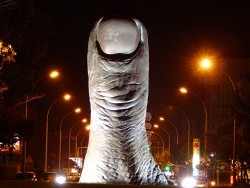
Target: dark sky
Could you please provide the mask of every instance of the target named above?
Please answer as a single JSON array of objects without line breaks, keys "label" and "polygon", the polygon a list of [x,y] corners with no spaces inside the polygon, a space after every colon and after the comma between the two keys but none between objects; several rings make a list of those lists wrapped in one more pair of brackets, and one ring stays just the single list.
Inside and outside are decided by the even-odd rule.
[{"label": "dark sky", "polygon": [[[64,81],[63,88],[73,93],[79,103],[84,106],[85,110],[89,111],[88,85],[87,70],[87,46],[89,34],[94,23],[101,17],[112,13],[128,15],[139,19],[146,27],[148,31],[150,62],[150,71],[148,111],[152,112],[153,116],[155,117],[164,112],[168,104],[178,104],[192,116],[192,108],[201,109],[196,99],[186,98],[184,99],[177,95],[177,89],[182,84],[190,86],[192,91],[199,92],[204,89],[204,84],[193,77],[191,72],[195,55],[202,53],[216,53],[221,57],[226,59],[233,58],[245,58],[250,56],[250,1],[235,0],[235,1],[226,0],[194,1],[190,0],[186,1],[172,0],[139,1],[133,0],[116,1],[80,0],[67,1],[55,0],[41,0],[39,4],[39,10],[50,15],[51,19],[55,26],[57,32],[52,37],[49,45],[48,52],[45,62],[48,66],[60,67],[63,72]],[[57,90],[54,94],[61,91]]]}]

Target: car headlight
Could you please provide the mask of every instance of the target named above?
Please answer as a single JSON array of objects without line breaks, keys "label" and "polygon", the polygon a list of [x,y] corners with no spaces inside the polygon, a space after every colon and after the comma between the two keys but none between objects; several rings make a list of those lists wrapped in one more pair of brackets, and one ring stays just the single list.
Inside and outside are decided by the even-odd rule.
[{"label": "car headlight", "polygon": [[66,177],[62,175],[58,175],[55,179],[56,183],[60,184],[64,184],[66,181]]},{"label": "car headlight", "polygon": [[193,177],[187,177],[183,179],[181,185],[183,188],[192,188],[196,186],[196,179]]}]

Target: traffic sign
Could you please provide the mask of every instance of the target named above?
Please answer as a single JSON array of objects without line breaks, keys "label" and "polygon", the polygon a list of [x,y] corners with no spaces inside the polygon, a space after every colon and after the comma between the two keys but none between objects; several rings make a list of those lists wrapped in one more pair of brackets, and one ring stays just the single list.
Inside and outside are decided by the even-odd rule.
[{"label": "traffic sign", "polygon": [[148,144],[150,148],[152,146],[152,142],[149,138],[148,140]]},{"label": "traffic sign", "polygon": [[152,137],[152,131],[147,131],[147,136],[148,138]]},{"label": "traffic sign", "polygon": [[151,129],[152,128],[152,124],[150,122],[146,122],[145,125],[146,129]]},{"label": "traffic sign", "polygon": [[151,121],[152,117],[152,114],[149,112],[147,112],[146,115],[146,120],[147,122]]}]

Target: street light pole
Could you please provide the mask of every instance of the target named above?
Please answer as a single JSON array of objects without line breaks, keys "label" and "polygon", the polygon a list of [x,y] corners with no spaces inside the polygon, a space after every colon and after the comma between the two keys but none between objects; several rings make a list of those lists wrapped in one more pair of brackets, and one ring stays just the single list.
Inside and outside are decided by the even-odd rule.
[{"label": "street light pole", "polygon": [[[236,142],[236,115],[234,111],[233,118],[233,147],[232,156],[233,160],[232,158],[233,172],[233,185],[236,185],[237,184],[236,179],[236,175],[235,162],[235,158]],[[235,97],[236,95],[236,89],[235,85],[233,81],[229,75],[225,70],[224,72],[225,74],[229,80],[233,88],[233,93]]]},{"label": "street light pole", "polygon": [[[71,143],[70,138],[71,140],[71,135],[72,129],[76,127],[77,126],[79,126],[79,122],[78,122],[74,124],[73,125],[70,129],[69,131],[68,146],[68,170],[70,167],[70,159],[71,147]],[[84,123],[86,122],[82,120],[81,122]]]},{"label": "street light pole", "polygon": [[[40,95],[36,95],[36,96],[29,97],[29,94],[27,94],[25,98],[25,120],[27,121],[28,119],[28,103],[34,100],[41,99],[44,95],[45,94]],[[23,162],[24,162],[23,171],[26,172],[26,159],[27,151],[26,153],[27,149],[27,138],[24,138],[23,143],[24,141],[24,147]],[[59,72],[57,70],[53,70],[52,72],[51,70],[49,77],[52,79],[54,79],[58,77],[59,76]],[[43,76],[37,80],[32,84],[32,88],[39,82],[48,76],[46,75],[44,76]],[[24,103],[24,102],[22,102],[20,103],[17,104],[20,105]]]},{"label": "street light pole", "polygon": [[176,144],[178,147],[179,143],[179,134],[177,128],[173,122],[169,120],[166,121],[168,122],[175,128],[176,134]]},{"label": "street light pole", "polygon": [[79,131],[76,136],[75,147],[75,159],[77,166],[78,164],[78,159],[79,153],[77,147],[78,149],[78,137],[80,133]]},{"label": "street light pole", "polygon": [[171,161],[171,152],[170,154],[171,150],[170,148],[171,148],[170,136],[167,130],[163,127],[164,132],[167,134],[168,138],[168,147],[169,157],[169,161]]},{"label": "street light pole", "polygon": [[58,99],[53,102],[50,106],[47,112],[46,125],[46,130],[45,135],[46,133],[45,141],[46,139],[45,146],[45,162],[44,171],[46,174],[47,170],[47,163],[48,147],[48,132],[49,120],[48,122],[49,118],[49,114],[52,107],[58,102],[64,99],[65,100],[70,100],[71,96],[67,94],[65,95],[64,96],[64,97]]},{"label": "street light pole", "polygon": [[160,134],[157,133],[152,131],[153,134],[155,134],[160,137],[160,138],[162,142],[162,152],[164,152],[164,141]]},{"label": "street light pole", "polygon": [[[169,162],[171,158],[171,154],[170,151],[171,153],[170,144],[171,144],[170,140],[170,136],[167,130],[163,127],[162,128],[164,132],[165,132],[168,137],[168,148],[169,158]],[[160,127],[156,124],[155,123],[153,127],[156,129],[157,129]],[[163,117],[163,119],[164,119],[164,118]]]},{"label": "street light pole", "polygon": [[[70,162],[70,158],[69,160],[70,156],[70,150],[71,150],[70,146],[71,142],[70,144],[71,133],[72,129],[78,125],[79,125],[79,122],[76,122],[76,123],[72,125],[69,131],[69,144],[68,159],[68,168],[69,170]],[[87,121],[87,119],[85,118],[81,120],[81,123],[86,123]]]},{"label": "street light pole", "polygon": [[44,171],[46,174],[47,170],[47,160],[48,146],[48,123],[49,113],[52,107],[58,102],[64,98],[59,98],[61,99],[58,99],[52,103],[52,104],[49,108],[47,112],[46,125],[46,136],[45,141],[46,139],[45,146],[45,162]]},{"label": "street light pole", "polygon": [[190,93],[198,99],[201,103],[204,109],[205,115],[205,119],[204,134],[204,157],[206,157],[207,149],[207,137],[208,125],[207,118],[208,116],[207,109],[203,100],[196,94],[192,92],[187,90],[186,88],[182,87],[181,89],[180,87],[180,92],[185,94],[186,93]]},{"label": "street light pole", "polygon": [[[236,143],[235,145],[236,141],[236,116],[234,113],[233,120],[233,160],[235,160],[235,147]],[[227,72],[223,71],[225,72],[225,74],[229,80],[233,88],[233,92],[235,96],[236,94],[236,88],[233,81]]]},{"label": "street light pole", "polygon": [[[232,158],[233,172],[233,184],[235,185],[237,184],[236,181],[235,163],[235,157],[236,141],[236,115],[234,111],[233,120],[233,147],[232,156],[233,160]],[[229,80],[231,84],[231,85],[233,88],[233,93],[235,97],[236,95],[236,89],[235,85],[233,81],[227,72],[223,69],[222,68],[222,72],[224,72],[224,73]],[[205,63],[205,61],[201,61],[200,63],[202,68],[209,69],[211,66],[211,62],[208,58]]]},{"label": "street light pole", "polygon": [[[179,143],[179,134],[177,128],[173,122],[167,119],[166,120],[166,121],[170,123],[174,128],[176,133],[176,145],[180,144]],[[161,121],[165,121],[165,119],[164,117],[160,117],[159,120]]]},{"label": "street light pole", "polygon": [[62,127],[63,123],[66,118],[67,117],[71,114],[75,112],[76,113],[80,113],[81,111],[81,109],[80,108],[76,108],[74,111],[71,111],[64,115],[61,121],[59,131],[59,152],[58,157],[59,155],[58,164],[58,169],[60,172],[61,166],[61,148],[62,132]]},{"label": "street light pole", "polygon": [[187,143],[188,141],[187,147],[187,151],[188,149],[187,153],[187,157],[189,162],[190,156],[189,158],[190,152],[190,122],[185,112],[182,110],[176,107],[172,106],[171,105],[172,108],[180,112],[185,118],[187,122],[188,128],[188,134],[187,135],[188,139]]}]

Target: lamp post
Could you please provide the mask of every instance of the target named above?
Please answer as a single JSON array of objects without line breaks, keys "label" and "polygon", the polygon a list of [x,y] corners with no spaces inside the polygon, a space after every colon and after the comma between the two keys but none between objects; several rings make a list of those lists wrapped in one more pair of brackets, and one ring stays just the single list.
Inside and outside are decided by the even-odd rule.
[{"label": "lamp post", "polygon": [[187,122],[188,127],[188,131],[187,138],[188,138],[187,145],[187,156],[189,162],[190,157],[189,159],[190,153],[190,122],[185,112],[182,110],[176,107],[172,106],[169,106],[179,112],[183,115]]},{"label": "lamp post", "polygon": [[58,102],[62,100],[63,100],[67,101],[71,99],[71,95],[67,94],[64,95],[64,96],[54,101],[50,106],[47,112],[46,125],[46,136],[45,141],[46,139],[45,148],[45,161],[44,172],[47,172],[47,162],[48,146],[48,132],[49,120],[48,122],[49,118],[49,114],[52,107]]},{"label": "lamp post", "polygon": [[[236,176],[235,161],[235,157],[236,141],[236,115],[234,112],[233,117],[233,142],[232,157],[233,173],[233,185],[236,185],[237,184],[236,180]],[[225,74],[229,81],[233,89],[233,93],[235,97],[237,93],[236,92],[236,88],[234,83],[232,79],[227,72],[223,69],[222,68],[222,72]],[[212,63],[209,59],[205,59],[207,60],[204,60],[200,62],[200,66],[204,69],[210,69],[212,65]]]},{"label": "lamp post", "polygon": [[[235,155],[236,139],[236,116],[234,113],[233,120],[233,161],[235,161]],[[233,90],[234,96],[236,95],[236,89],[235,85],[233,81],[227,72],[224,71],[225,74],[229,80],[232,86]]]},{"label": "lamp post", "polygon": [[162,142],[162,152],[164,152],[164,141],[160,134],[157,133],[152,131],[153,134],[155,134],[160,137],[160,138]]},{"label": "lamp post", "polygon": [[[78,153],[80,157],[81,155],[82,159],[82,160],[80,168],[84,167],[83,166],[83,157],[84,159],[83,154],[83,149],[85,149],[85,154],[87,150],[87,147],[85,146],[83,146],[83,142],[85,138],[86,140],[88,137],[83,136],[81,140],[80,147],[78,149]],[[86,125],[85,128],[88,132],[90,129],[90,125]],[[86,119],[81,122],[85,123],[87,122],[87,119]]]},{"label": "lamp post", "polygon": [[[26,100],[17,104],[20,105],[21,105],[25,103],[25,119],[27,122],[28,118],[28,103],[34,100],[40,99],[45,95],[38,95],[29,97],[30,92],[29,94],[26,95],[25,99]],[[26,159],[27,141],[25,137],[23,141],[24,143],[23,163],[24,161],[23,167],[23,171],[26,172]],[[59,77],[59,72],[56,70],[54,70],[50,72],[49,76],[51,79],[55,79]],[[43,76],[37,80],[32,84],[32,88],[39,82],[47,77],[47,75]]]},{"label": "lamp post", "polygon": [[[72,129],[78,126],[79,126],[79,121],[78,123],[77,121],[74,125],[73,123],[73,127],[72,125],[69,131],[68,144],[68,170],[70,167],[70,155],[71,151],[70,153],[71,149],[71,143],[70,138],[71,140],[71,135]],[[82,119],[81,122],[82,123],[86,123],[87,121],[87,119]],[[81,127],[82,124],[80,125]]]},{"label": "lamp post", "polygon": [[[197,98],[201,103],[204,109],[205,115],[205,119],[204,134],[204,157],[206,157],[207,149],[207,133],[208,129],[207,116],[207,109],[203,100],[196,94],[190,91],[186,88],[184,87],[182,87],[178,90],[183,94],[189,93],[191,94]],[[206,64],[204,66],[209,62],[205,61],[204,63]]]},{"label": "lamp post", "polygon": [[75,113],[80,113],[81,111],[81,109],[79,108],[75,108],[74,111],[71,111],[65,114],[62,119],[60,124],[59,133],[59,152],[58,157],[59,155],[58,164],[58,168],[59,172],[61,168],[61,147],[62,131],[62,127],[63,123],[67,116],[68,117],[70,114]]},{"label": "lamp post", "polygon": [[174,128],[176,133],[176,145],[180,144],[179,143],[179,134],[177,128],[173,122],[169,120],[167,120],[163,117],[162,116],[158,118],[160,119],[158,120],[162,121],[166,121],[170,123]]},{"label": "lamp post", "polygon": [[81,132],[78,132],[75,138],[76,138],[75,145],[75,161],[77,164],[78,166],[78,159],[79,153],[77,147],[78,149],[78,137],[80,133]]},{"label": "lamp post", "polygon": [[[163,127],[162,128],[163,130],[168,137],[168,149],[169,157],[169,161],[172,161],[170,160],[171,158],[171,143],[170,136],[167,130]],[[154,124],[153,127],[157,129],[160,127],[156,124]]]}]

